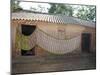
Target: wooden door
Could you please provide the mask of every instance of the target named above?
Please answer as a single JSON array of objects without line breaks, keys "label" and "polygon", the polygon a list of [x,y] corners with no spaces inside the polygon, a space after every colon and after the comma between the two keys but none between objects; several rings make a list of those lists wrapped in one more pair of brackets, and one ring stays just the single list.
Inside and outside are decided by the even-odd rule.
[{"label": "wooden door", "polygon": [[82,36],[82,51],[85,52],[90,52],[91,40],[91,34],[89,33],[83,33]]}]

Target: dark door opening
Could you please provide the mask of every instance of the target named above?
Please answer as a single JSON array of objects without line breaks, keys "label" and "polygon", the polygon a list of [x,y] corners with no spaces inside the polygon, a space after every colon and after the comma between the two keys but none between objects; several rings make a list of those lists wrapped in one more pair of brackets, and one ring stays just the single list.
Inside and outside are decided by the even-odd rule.
[{"label": "dark door opening", "polygon": [[[25,24],[21,25],[22,33],[24,35],[26,35],[22,37],[28,37],[35,31],[36,27],[37,26],[29,25],[23,25]],[[35,54],[35,47],[29,50],[21,49],[21,55],[24,56],[34,56]],[[25,38],[23,39],[24,41],[20,44],[23,44],[24,45],[26,41],[27,44],[27,42]]]},{"label": "dark door opening", "polygon": [[34,56],[35,54],[35,47],[29,50],[27,50],[21,49],[21,55],[24,56]]},{"label": "dark door opening", "polygon": [[82,49],[82,52],[90,52],[91,40],[91,34],[89,33],[83,33],[82,36],[82,47],[81,45]]},{"label": "dark door opening", "polygon": [[27,36],[31,35],[35,30],[36,28],[36,26],[28,25],[21,25],[22,27],[21,26],[22,30],[22,34],[26,35]]}]

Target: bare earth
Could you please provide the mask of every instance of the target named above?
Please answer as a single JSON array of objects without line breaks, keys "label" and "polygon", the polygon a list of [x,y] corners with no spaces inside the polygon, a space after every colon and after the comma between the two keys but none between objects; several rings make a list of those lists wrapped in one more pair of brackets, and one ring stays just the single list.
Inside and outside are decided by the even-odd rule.
[{"label": "bare earth", "polygon": [[85,70],[92,69],[96,69],[96,58],[95,54],[89,53],[83,53],[81,54],[76,55],[72,55],[66,56],[67,55],[62,56],[58,56],[44,57],[40,57],[26,56],[27,57],[23,56],[22,56],[18,58],[12,60],[12,72],[13,74],[17,74],[32,73],[47,72],[61,71],[65,71],[80,70]]}]

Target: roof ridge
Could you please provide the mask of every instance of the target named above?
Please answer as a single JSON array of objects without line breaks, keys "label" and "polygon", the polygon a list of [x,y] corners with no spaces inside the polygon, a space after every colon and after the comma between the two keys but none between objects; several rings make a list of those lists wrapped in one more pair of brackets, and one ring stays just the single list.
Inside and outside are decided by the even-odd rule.
[{"label": "roof ridge", "polygon": [[37,12],[36,12],[29,10],[20,10],[22,11],[12,12],[15,13],[21,12],[25,13],[23,12],[28,13],[41,14],[46,15],[59,16],[65,16],[63,17],[67,16],[65,17],[75,18],[87,21],[95,23],[95,21],[88,20],[82,19],[78,17],[73,16],[69,16],[62,14],[49,13]]},{"label": "roof ridge", "polygon": [[91,26],[95,27],[95,22],[84,20],[80,19],[76,17],[64,15],[60,14],[58,15],[56,14],[57,15],[52,14],[54,15],[49,14],[37,13],[30,12],[26,12],[20,11],[21,12],[16,12],[12,13],[12,19],[17,19],[15,18],[20,19],[26,19],[37,20],[46,21],[54,23],[58,23],[69,24],[78,24],[82,25]]}]

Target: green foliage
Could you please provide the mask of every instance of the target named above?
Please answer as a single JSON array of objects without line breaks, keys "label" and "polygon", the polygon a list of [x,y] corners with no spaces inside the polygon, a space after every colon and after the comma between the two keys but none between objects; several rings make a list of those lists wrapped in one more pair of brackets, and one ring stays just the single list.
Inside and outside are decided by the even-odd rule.
[{"label": "green foliage", "polygon": [[[72,5],[58,4],[50,3],[51,7],[48,11],[48,13],[61,14],[63,14],[69,16],[74,16],[82,19],[87,20],[95,21],[96,17],[96,15],[95,8],[96,10],[95,6],[89,6],[77,5],[76,9],[73,4],[73,7]],[[74,13],[74,11],[77,11],[77,13]]]},{"label": "green foliage", "polygon": [[11,0],[11,11],[14,12],[18,11],[23,10],[19,5],[20,2],[15,0]]},{"label": "green foliage", "polygon": [[67,16],[72,16],[73,14],[73,8],[71,6],[62,4],[54,4],[50,3],[51,7],[48,12],[51,13],[60,14],[69,15]]},{"label": "green foliage", "polygon": [[56,6],[55,4],[51,4],[50,2],[51,7],[48,12],[51,13],[55,13],[57,11],[55,11],[57,7]]},{"label": "green foliage", "polygon": [[[51,7],[49,8],[48,9],[48,13],[51,14],[63,14],[64,15],[77,17],[82,19],[87,20],[96,21],[96,7],[94,6],[78,5],[69,5],[61,4],[49,3]],[[11,0],[11,8],[12,12],[14,12],[22,10],[24,10],[19,6],[20,2],[15,0]],[[43,7],[40,5],[38,5],[38,8],[31,7],[30,10],[37,12],[41,12],[41,13],[45,11],[45,7]],[[38,10],[39,9],[41,10]]]},{"label": "green foliage", "polygon": [[78,9],[78,13],[76,14],[77,16],[78,17],[82,19],[88,20],[95,21],[96,17],[96,13],[95,9],[97,9],[93,6],[82,6],[80,7],[82,8]]}]

